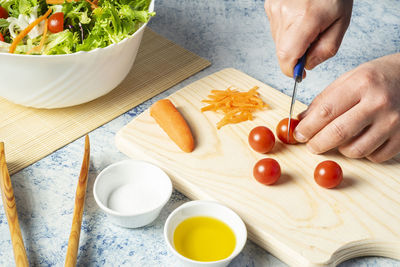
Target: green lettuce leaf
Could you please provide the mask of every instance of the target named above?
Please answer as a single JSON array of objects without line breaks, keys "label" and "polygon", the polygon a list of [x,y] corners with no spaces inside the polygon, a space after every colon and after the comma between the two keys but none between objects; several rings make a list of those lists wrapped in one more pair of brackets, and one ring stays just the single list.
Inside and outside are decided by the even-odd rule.
[{"label": "green lettuce leaf", "polygon": [[79,23],[84,24],[88,24],[91,22],[91,18],[89,16],[90,12],[91,14],[91,9],[90,4],[86,1],[80,1],[76,2],[72,1],[74,2],[63,4],[62,12],[64,13],[64,24],[67,25],[77,26],[78,24]]},{"label": "green lettuce leaf", "polygon": [[[92,9],[91,4],[84,0],[78,1],[67,2],[61,5],[53,5],[47,6],[45,0],[0,0],[0,4],[8,10],[10,16],[17,17],[21,14],[30,15],[34,6],[39,6],[38,11],[38,16],[42,15],[48,8],[52,8],[56,13],[60,11],[64,13],[64,31],[55,34],[48,32],[44,47],[43,54],[64,54],[73,53],[79,51],[89,51],[98,48],[105,47],[111,44],[117,43],[130,36],[141,26],[149,20],[156,13],[147,11],[152,0],[98,0],[98,8]],[[38,36],[33,41],[26,37],[17,47],[17,53],[24,53],[40,42],[42,36]],[[0,20],[0,32],[6,33],[5,38],[11,42],[7,29],[9,24],[6,20]]]},{"label": "green lettuce leaf", "polygon": [[50,55],[63,54],[68,54],[73,52],[79,39],[77,33],[73,33],[69,30],[65,30],[59,33],[51,34],[47,37],[46,45],[44,50],[44,54]]},{"label": "green lettuce leaf", "polygon": [[8,27],[10,23],[5,19],[0,18],[0,32],[1,30],[1,29],[6,28]]},{"label": "green lettuce leaf", "polygon": [[32,13],[33,7],[38,6],[38,15],[42,15],[47,9],[47,6],[46,1],[40,0],[0,0],[0,6],[4,7],[8,12],[10,17],[11,16],[13,17],[17,17],[21,14],[30,16],[29,15]]}]

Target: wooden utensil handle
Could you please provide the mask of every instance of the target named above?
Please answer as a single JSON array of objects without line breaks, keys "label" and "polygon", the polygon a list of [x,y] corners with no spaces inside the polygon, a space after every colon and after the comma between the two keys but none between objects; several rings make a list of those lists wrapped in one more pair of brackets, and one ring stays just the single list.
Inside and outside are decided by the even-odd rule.
[{"label": "wooden utensil handle", "polygon": [[69,239],[68,243],[68,247],[66,257],[65,266],[76,266],[80,235],[82,219],[83,214],[85,197],[86,193],[88,173],[89,169],[90,151],[90,147],[89,138],[86,134],[85,141],[85,151],[79,178],[76,192],[74,209],[72,225]]},{"label": "wooden utensil handle", "polygon": [[4,148],[4,143],[0,141],[0,163],[1,171],[0,184],[3,204],[7,219],[10,231],[15,261],[16,266],[29,266],[29,265],[24,245],[22,235],[20,229],[17,211],[12,184],[7,167],[6,162]]}]

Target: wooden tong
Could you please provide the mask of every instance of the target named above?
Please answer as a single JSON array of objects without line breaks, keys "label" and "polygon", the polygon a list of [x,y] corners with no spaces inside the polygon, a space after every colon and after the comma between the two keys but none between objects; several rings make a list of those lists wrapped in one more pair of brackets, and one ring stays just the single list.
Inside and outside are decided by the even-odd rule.
[{"label": "wooden tong", "polygon": [[16,266],[29,266],[29,265],[24,245],[22,235],[20,229],[17,211],[14,195],[13,189],[7,166],[5,157],[4,144],[3,142],[0,142],[0,166],[1,170],[0,177],[0,182],[1,192],[3,204],[7,219],[10,231],[15,261]]},{"label": "wooden tong", "polygon": [[89,137],[87,134],[85,137],[85,150],[81,169],[78,183],[76,192],[75,201],[71,231],[68,243],[68,247],[66,257],[65,266],[76,266],[78,250],[79,246],[79,242],[81,227],[86,192],[88,176],[90,155],[90,146]]},{"label": "wooden tong", "polygon": [[[4,148],[4,143],[0,141],[0,184],[3,204],[8,222],[10,230],[16,266],[29,266],[21,232],[20,230],[14,194],[6,163]],[[84,205],[87,185],[90,155],[90,144],[88,134],[85,137],[85,150],[81,169],[76,192],[75,201],[71,231],[68,244],[65,266],[76,266],[77,256]]]}]

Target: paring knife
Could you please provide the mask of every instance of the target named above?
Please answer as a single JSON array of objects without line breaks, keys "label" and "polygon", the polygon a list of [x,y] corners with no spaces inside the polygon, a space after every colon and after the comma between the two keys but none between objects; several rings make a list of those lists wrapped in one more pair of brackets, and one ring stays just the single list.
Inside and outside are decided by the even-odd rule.
[{"label": "paring knife", "polygon": [[306,59],[306,54],[308,53],[305,53],[298,61],[294,68],[294,72],[293,77],[295,81],[292,95],[290,108],[289,115],[288,125],[287,138],[289,141],[290,131],[291,119],[292,117],[293,109],[296,98],[297,84],[301,82],[303,77],[303,73],[305,65]]}]

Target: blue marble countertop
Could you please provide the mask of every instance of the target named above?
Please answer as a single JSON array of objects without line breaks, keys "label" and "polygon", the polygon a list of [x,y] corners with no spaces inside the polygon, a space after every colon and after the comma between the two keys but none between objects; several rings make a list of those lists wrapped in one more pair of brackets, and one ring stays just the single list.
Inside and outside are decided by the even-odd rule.
[{"label": "blue marble countertop", "polygon": [[[155,31],[212,62],[212,66],[126,113],[90,133],[92,147],[90,173],[81,236],[78,262],[78,266],[177,266],[177,262],[173,255],[169,253],[163,239],[163,226],[167,216],[177,207],[189,199],[175,191],[159,217],[151,225],[138,229],[125,229],[111,224],[95,203],[92,191],[95,178],[100,171],[110,164],[128,158],[116,149],[114,139],[116,132],[156,101],[167,96],[188,84],[205,76],[227,67],[234,67],[258,79],[287,94],[291,93],[293,81],[282,74],[279,68],[275,54],[275,48],[269,30],[269,23],[264,11],[264,0],[212,0],[204,1],[182,0],[156,0],[156,15],[148,25]],[[76,184],[83,153],[84,139],[81,138],[12,176],[23,236],[30,264],[34,266],[63,266],[71,224]],[[352,21],[337,55],[309,73],[299,89],[298,99],[307,104],[330,83],[343,73],[365,62],[384,55],[400,52],[400,1],[391,0],[364,0],[354,2]],[[287,266],[276,258],[250,241],[248,241],[242,253],[229,266]],[[13,266],[14,262],[7,220],[1,206],[0,215],[0,266]],[[400,261],[379,257],[365,257],[344,262],[340,266],[400,266]]]}]

